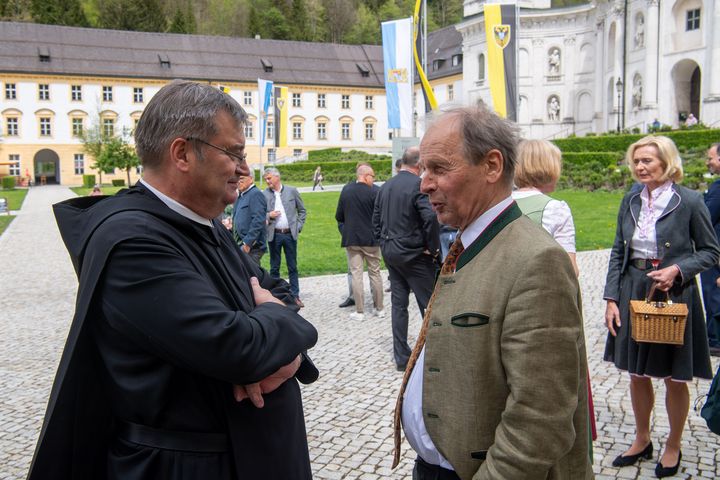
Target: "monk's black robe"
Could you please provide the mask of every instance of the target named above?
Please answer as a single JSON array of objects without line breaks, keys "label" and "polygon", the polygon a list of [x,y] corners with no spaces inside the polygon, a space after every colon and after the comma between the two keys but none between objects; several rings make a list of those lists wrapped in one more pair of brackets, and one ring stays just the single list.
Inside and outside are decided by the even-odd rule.
[{"label": "monk's black robe", "polygon": [[[265,408],[257,409],[247,400],[237,403],[232,396],[232,385],[258,382],[303,353],[303,361],[296,378],[306,383],[317,379],[317,371],[304,352],[317,342],[317,330],[298,314],[286,281],[274,280],[238,248],[228,231],[214,220],[214,229],[192,221],[172,211],[145,187],[137,186],[111,197],[83,197],[55,205],[57,222],[79,277],[76,311],[49,400],[47,411],[28,478],[32,480],[51,479],[309,479],[311,474],[301,396],[297,380],[293,378],[265,397]],[[255,275],[263,287],[293,307],[269,303],[255,304],[249,281]],[[129,442],[123,430],[127,425],[151,430],[149,445]],[[216,447],[226,439],[228,448]]]}]

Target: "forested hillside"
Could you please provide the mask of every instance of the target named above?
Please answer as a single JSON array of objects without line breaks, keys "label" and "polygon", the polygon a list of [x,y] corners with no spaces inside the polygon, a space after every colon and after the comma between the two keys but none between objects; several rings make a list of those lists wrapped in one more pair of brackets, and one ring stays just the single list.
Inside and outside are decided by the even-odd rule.
[{"label": "forested hillside", "polygon": [[[258,35],[262,38],[357,44],[381,44],[380,22],[412,16],[415,0],[150,0],[0,0],[0,20],[28,21],[40,23],[113,29],[251,37]],[[429,32],[456,23],[462,19],[463,0],[427,0],[429,12],[428,25]],[[588,3],[589,0],[551,0],[553,8]]]},{"label": "forested hillside", "polygon": [[[248,37],[259,35],[264,38],[359,44],[381,44],[380,22],[412,15],[415,0],[151,0],[0,0],[0,19],[52,24],[128,30],[186,33]],[[428,0],[429,31],[456,23],[462,19],[462,0]]]}]

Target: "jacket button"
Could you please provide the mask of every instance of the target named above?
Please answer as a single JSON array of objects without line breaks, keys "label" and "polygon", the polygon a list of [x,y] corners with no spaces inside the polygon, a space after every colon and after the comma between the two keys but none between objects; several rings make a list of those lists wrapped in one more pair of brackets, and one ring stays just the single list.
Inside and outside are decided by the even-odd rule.
[{"label": "jacket button", "polygon": [[671,243],[669,242],[667,242],[663,245],[667,248],[669,248],[671,245]]},{"label": "jacket button", "polygon": [[627,245],[627,240],[624,240],[623,243],[625,245]]}]

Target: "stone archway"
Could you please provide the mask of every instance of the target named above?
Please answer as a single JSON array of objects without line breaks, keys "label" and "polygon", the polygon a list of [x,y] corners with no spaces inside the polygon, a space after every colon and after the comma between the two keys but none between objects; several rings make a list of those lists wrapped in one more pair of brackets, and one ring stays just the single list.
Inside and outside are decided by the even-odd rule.
[{"label": "stone archway", "polygon": [[688,114],[691,113],[697,118],[701,120],[700,109],[701,71],[696,61],[685,59],[676,63],[671,72],[674,90],[674,121],[681,123]]},{"label": "stone archway", "polygon": [[60,162],[57,153],[49,149],[42,149],[36,153],[34,157],[35,185],[50,184],[60,184]]}]

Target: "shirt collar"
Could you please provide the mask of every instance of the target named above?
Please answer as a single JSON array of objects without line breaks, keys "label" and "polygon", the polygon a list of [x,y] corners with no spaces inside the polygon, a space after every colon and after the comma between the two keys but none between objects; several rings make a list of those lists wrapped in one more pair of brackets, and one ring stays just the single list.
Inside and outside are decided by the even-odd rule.
[{"label": "shirt collar", "polygon": [[151,185],[142,177],[139,181],[154,194],[169,208],[184,217],[188,218],[188,219],[205,226],[213,227],[212,221],[199,215],[180,203],[160,191]]},{"label": "shirt collar", "polygon": [[511,195],[483,213],[461,232],[461,239],[464,249],[468,248],[499,215],[512,204],[513,200]]}]

